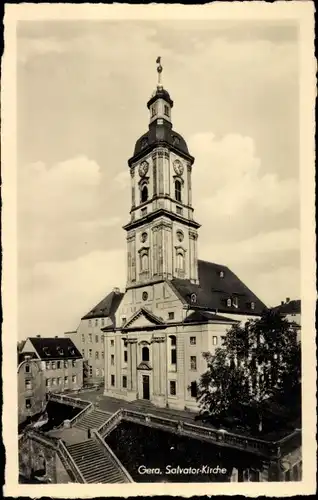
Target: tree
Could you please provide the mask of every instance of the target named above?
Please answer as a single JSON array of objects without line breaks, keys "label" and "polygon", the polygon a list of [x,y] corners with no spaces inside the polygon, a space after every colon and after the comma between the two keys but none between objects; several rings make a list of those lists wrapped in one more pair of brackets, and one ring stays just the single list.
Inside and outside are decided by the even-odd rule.
[{"label": "tree", "polygon": [[202,412],[206,412],[213,417],[223,418],[227,415],[233,415],[238,414],[245,426],[248,420],[253,426],[253,422],[259,432],[263,431],[263,416],[269,412],[271,404],[282,404],[291,411],[290,399],[293,394],[300,394],[300,345],[297,340],[296,333],[288,321],[272,310],[267,310],[259,319],[248,321],[243,326],[235,325],[228,331],[222,348],[218,348],[213,356],[211,353],[204,353],[204,357],[207,361],[208,369],[201,377],[199,384],[198,399]]}]

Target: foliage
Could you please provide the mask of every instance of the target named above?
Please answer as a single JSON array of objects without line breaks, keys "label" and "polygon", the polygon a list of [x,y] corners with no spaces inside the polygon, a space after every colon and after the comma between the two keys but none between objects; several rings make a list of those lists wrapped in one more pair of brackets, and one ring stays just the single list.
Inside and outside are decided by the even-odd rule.
[{"label": "foliage", "polygon": [[[246,322],[243,326],[235,325],[227,333],[222,348],[218,348],[213,356],[211,353],[203,353],[209,369],[200,378],[198,398],[202,412],[206,412],[215,419],[230,415],[235,416],[246,426],[249,422],[261,431],[263,418],[268,416],[272,412],[283,415],[285,410],[292,410],[300,407],[300,392],[301,358],[300,347],[295,331],[288,321],[272,310],[267,310],[260,318]],[[277,410],[270,410],[275,406]],[[292,406],[289,401],[294,401]]]}]

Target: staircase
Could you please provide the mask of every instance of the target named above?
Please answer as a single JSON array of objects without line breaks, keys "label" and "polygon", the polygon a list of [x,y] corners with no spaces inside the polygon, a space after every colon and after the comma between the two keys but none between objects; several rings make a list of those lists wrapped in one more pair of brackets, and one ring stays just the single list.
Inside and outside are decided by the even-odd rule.
[{"label": "staircase", "polygon": [[111,413],[101,411],[101,410],[94,409],[93,411],[85,414],[77,421],[76,422],[74,426],[80,429],[84,430],[93,429],[97,429],[108,420],[111,415]]},{"label": "staircase", "polygon": [[111,455],[107,456],[107,450],[103,450],[101,445],[96,441],[91,438],[87,441],[71,445],[67,445],[67,449],[84,478],[86,483],[126,483],[127,479],[124,473],[116,463]]}]

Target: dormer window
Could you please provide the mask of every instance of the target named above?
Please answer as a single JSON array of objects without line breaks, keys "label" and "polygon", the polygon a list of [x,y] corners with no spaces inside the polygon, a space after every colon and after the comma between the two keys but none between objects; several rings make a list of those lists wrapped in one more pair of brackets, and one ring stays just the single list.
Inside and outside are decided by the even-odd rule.
[{"label": "dormer window", "polygon": [[234,297],[233,302],[233,306],[236,308],[238,308],[238,304],[239,306],[238,302],[238,298],[236,297]]},{"label": "dormer window", "polygon": [[253,302],[251,302],[251,309],[254,310],[255,308],[255,303]]},{"label": "dormer window", "polygon": [[62,349],[58,349],[58,351],[60,355],[64,355],[64,350]]},{"label": "dormer window", "polygon": [[227,307],[231,307],[232,305],[232,301],[230,297],[228,300],[227,298]]},{"label": "dormer window", "polygon": [[196,303],[197,299],[197,297],[195,293],[194,293],[192,294],[191,295],[191,303]]},{"label": "dormer window", "polygon": [[48,347],[44,347],[43,350],[46,356],[50,356],[49,350]]},{"label": "dormer window", "polygon": [[221,270],[219,274],[220,278],[224,278],[224,272],[222,271]]},{"label": "dormer window", "polygon": [[144,137],[141,142],[141,147],[142,149],[146,147],[148,144],[148,139],[145,137]]},{"label": "dormer window", "polygon": [[168,105],[164,105],[164,114],[169,117],[170,116],[170,112],[169,107]]}]

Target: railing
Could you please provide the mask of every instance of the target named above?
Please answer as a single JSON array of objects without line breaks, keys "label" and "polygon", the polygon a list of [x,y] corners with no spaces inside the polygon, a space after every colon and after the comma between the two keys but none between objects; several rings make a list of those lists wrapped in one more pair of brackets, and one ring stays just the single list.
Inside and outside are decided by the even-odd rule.
[{"label": "railing", "polygon": [[81,483],[87,483],[86,482],[79,469],[68,450],[67,449],[62,440],[59,440],[58,447],[58,449],[59,455],[64,466],[66,470],[71,472],[70,476],[73,476],[76,481],[76,482]]},{"label": "railing", "polygon": [[78,398],[72,398],[72,397],[61,394],[55,393],[51,393],[48,397],[49,400],[70,405],[81,408],[85,408],[90,405],[93,404],[88,401],[83,400]]},{"label": "railing", "polygon": [[301,430],[298,429],[289,435],[283,438],[279,441],[274,444],[278,447],[279,456],[283,456],[295,449],[301,446],[302,441],[302,437]]},{"label": "railing", "polygon": [[98,433],[104,438],[105,437],[115,428],[122,419],[124,410],[120,409],[119,410],[112,415],[111,415],[109,419],[97,429]]},{"label": "railing", "polygon": [[125,482],[130,482],[128,483],[134,482],[132,478],[121,462],[108,445],[103,439],[99,432],[96,430],[92,430],[92,434],[96,441],[98,441],[101,446],[102,446],[104,453],[108,455],[111,458],[114,465],[117,469],[119,469],[124,477]]}]

